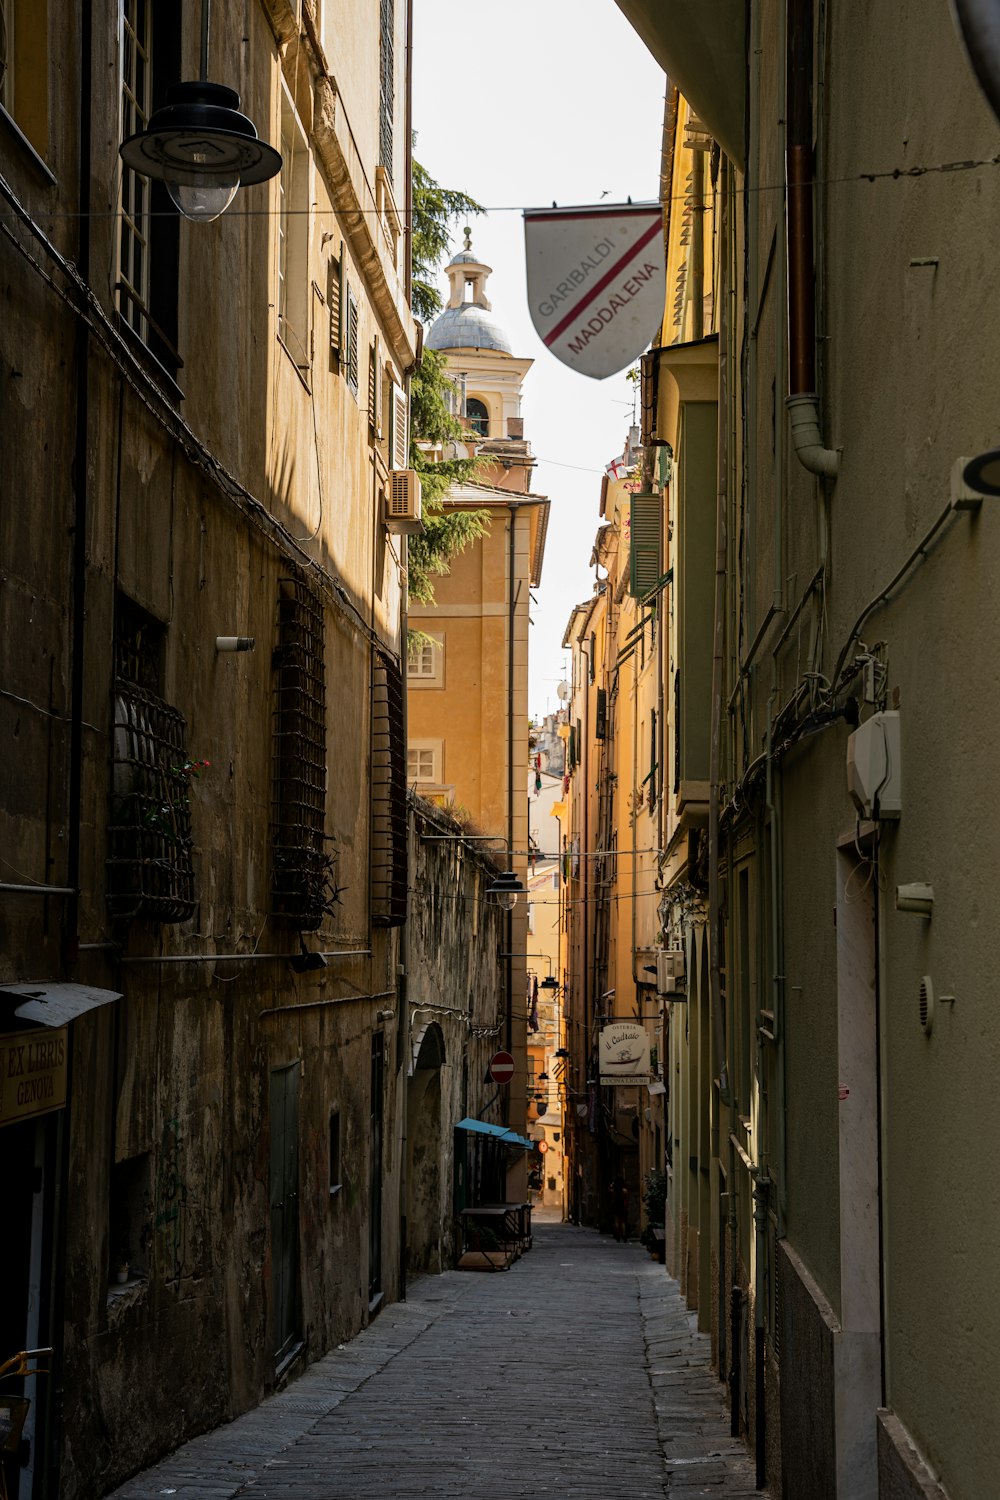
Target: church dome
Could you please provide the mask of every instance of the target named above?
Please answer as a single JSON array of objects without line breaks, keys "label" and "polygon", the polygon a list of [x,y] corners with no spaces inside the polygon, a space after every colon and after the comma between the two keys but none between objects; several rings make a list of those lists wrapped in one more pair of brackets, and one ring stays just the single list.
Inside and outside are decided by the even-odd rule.
[{"label": "church dome", "polygon": [[472,303],[465,303],[455,307],[448,306],[434,322],[427,335],[425,342],[427,348],[437,350],[480,349],[512,354],[512,348],[507,335],[483,308]]},{"label": "church dome", "polygon": [[466,227],[464,249],[454,256],[446,268],[450,284],[450,296],[446,307],[431,326],[425,341],[425,348],[442,351],[469,349],[493,351],[511,355],[512,348],[507,335],[490,315],[491,305],[486,293],[486,285],[492,270],[471,251],[471,231]]}]

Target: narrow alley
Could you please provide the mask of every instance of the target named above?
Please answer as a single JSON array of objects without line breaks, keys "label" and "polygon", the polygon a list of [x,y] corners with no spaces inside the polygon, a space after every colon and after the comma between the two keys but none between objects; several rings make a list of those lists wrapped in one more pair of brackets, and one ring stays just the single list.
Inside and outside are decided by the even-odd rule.
[{"label": "narrow alley", "polygon": [[707,1336],[694,1333],[675,1284],[634,1242],[622,1247],[606,1235],[561,1223],[541,1211],[531,1251],[502,1274],[452,1272],[418,1279],[405,1302],[388,1306],[366,1331],[318,1361],[286,1390],[232,1423],[197,1438],[117,1491],[114,1500],[175,1496],[179,1500],[226,1500],[234,1496],[408,1500],[431,1495],[466,1500],[559,1493],[581,1500],[704,1495],[726,1500],[755,1495],[753,1466],[740,1442],[731,1438],[723,1389],[709,1368]]}]

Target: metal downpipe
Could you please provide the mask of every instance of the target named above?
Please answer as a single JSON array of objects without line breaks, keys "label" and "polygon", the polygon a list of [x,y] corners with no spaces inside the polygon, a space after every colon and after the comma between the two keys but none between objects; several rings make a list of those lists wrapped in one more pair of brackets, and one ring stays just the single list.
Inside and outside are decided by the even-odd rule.
[{"label": "metal downpipe", "polygon": [[[720,299],[722,311],[719,345],[719,397],[715,585],[710,749],[709,828],[708,832],[709,884],[710,998],[716,1062],[720,1084],[720,1103],[730,1103],[729,1080],[725,1047],[725,1027],[721,994],[721,963],[719,849],[722,697],[723,689],[724,613],[726,592],[728,471],[728,431],[726,418],[729,371],[728,339],[731,334],[726,295]],[[721,227],[723,236],[728,230],[728,223]],[[719,200],[727,203],[724,191]]]}]

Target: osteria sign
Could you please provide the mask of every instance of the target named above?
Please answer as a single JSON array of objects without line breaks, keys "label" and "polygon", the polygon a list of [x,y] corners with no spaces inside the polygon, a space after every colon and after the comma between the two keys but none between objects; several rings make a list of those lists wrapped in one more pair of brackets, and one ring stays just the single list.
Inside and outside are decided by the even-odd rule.
[{"label": "osteria sign", "polygon": [[665,257],[660,204],[655,203],[524,210],[528,299],[533,324],[543,342],[559,360],[581,373],[599,380],[622,370],[646,349],[663,318],[665,293]]},{"label": "osteria sign", "polygon": [[641,1022],[621,1021],[604,1026],[599,1034],[599,1073],[601,1086],[647,1084],[650,1077],[650,1044],[648,1034]]}]

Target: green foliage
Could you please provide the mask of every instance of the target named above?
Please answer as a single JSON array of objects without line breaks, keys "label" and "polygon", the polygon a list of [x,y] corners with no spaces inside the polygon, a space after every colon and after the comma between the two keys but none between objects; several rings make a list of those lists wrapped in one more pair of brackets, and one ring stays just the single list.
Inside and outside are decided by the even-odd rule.
[{"label": "green foliage", "polygon": [[645,1175],[643,1182],[643,1203],[649,1223],[658,1228],[663,1228],[667,1198],[668,1180],[665,1172],[654,1170]]},{"label": "green foliage", "polygon": [[430,512],[425,507],[423,531],[410,539],[408,551],[408,586],[411,597],[421,604],[434,604],[433,576],[446,576],[449,572],[452,559],[486,532],[489,525],[489,514],[477,512],[455,512],[444,514],[439,508]]},{"label": "green foliage", "polygon": [[[450,387],[443,353],[425,349],[420,367],[413,374],[410,392],[410,463],[420,476],[423,501],[424,530],[410,540],[408,548],[408,580],[410,597],[422,604],[434,603],[433,577],[447,575],[452,559],[487,531],[490,517],[480,512],[444,512],[441,504],[455,485],[475,479],[482,467],[479,458],[430,461],[420,447],[421,443],[445,444],[462,439],[462,427],[447,406]],[[413,310],[423,322],[429,322],[443,306],[432,279],[449,247],[449,226],[455,218],[483,212],[481,206],[463,192],[442,188],[416,160],[413,164]]]},{"label": "green foliage", "polygon": [[663,1232],[667,1198],[668,1180],[665,1172],[654,1170],[643,1176],[643,1203],[647,1221],[639,1236],[640,1243],[652,1253],[658,1249],[658,1240],[654,1229]]},{"label": "green foliage", "polygon": [[443,304],[433,279],[439,265],[449,248],[449,226],[457,218],[481,214],[484,210],[480,204],[463,192],[442,187],[415,159],[412,164],[412,304],[415,315],[425,324],[431,321],[441,309]]},{"label": "green foliage", "polygon": [[431,442],[446,442],[461,437],[462,431],[459,421],[450,412],[447,401],[450,384],[446,371],[446,361],[443,352],[425,349],[421,364],[414,373],[411,386],[411,430],[415,438]]}]

